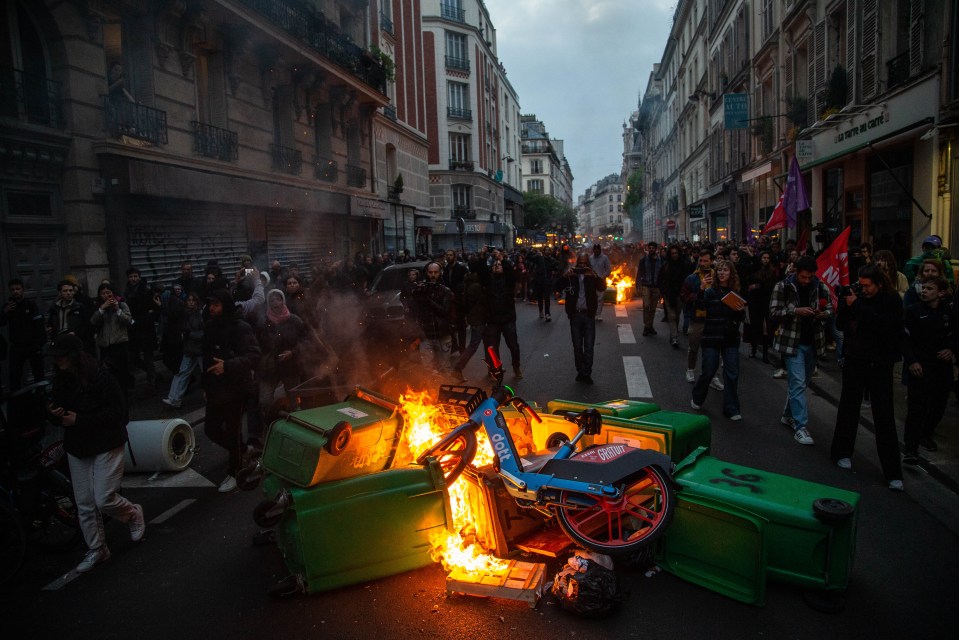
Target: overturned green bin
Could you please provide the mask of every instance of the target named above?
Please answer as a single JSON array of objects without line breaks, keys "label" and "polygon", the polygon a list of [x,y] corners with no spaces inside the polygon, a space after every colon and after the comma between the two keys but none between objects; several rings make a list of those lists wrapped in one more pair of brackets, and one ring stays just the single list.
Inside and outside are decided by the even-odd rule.
[{"label": "overturned green bin", "polygon": [[854,560],[859,494],[817,483],[721,461],[698,452],[685,459],[673,476],[681,487],[671,524],[661,539],[657,559],[661,567],[682,578],[746,603],[764,604],[766,578],[822,592],[841,592],[847,585]]}]

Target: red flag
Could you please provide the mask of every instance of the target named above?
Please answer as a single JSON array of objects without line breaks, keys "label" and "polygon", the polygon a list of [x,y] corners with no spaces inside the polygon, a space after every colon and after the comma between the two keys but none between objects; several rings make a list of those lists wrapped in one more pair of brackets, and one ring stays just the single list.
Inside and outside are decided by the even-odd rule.
[{"label": "red flag", "polygon": [[805,227],[801,233],[797,241],[796,250],[801,256],[806,250],[809,239],[810,232],[808,227]]},{"label": "red flag", "polygon": [[765,226],[762,233],[766,234],[776,230],[786,228],[787,222],[787,218],[783,200],[784,192],[780,197],[778,203],[775,208]]},{"label": "red flag", "polygon": [[836,286],[849,286],[848,243],[851,227],[846,227],[843,231],[834,241],[817,259],[817,277],[826,284],[829,289],[834,310],[838,308],[838,298],[835,290]]}]

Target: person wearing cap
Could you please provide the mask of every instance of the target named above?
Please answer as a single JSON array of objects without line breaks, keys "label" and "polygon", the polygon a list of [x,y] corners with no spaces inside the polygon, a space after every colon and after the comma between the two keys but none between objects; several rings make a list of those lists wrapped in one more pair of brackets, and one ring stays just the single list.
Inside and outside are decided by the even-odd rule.
[{"label": "person wearing cap", "polygon": [[924,260],[929,259],[935,259],[940,261],[946,266],[945,273],[946,280],[953,286],[955,285],[955,279],[953,271],[950,265],[951,262],[948,250],[942,247],[942,239],[937,235],[931,235],[924,239],[921,246],[922,253],[909,259],[903,267],[902,271],[911,285],[914,281]]},{"label": "person wearing cap", "polygon": [[257,395],[256,380],[254,371],[260,357],[260,351],[252,327],[240,317],[237,307],[228,289],[216,289],[207,299],[207,311],[209,318],[204,328],[203,343],[203,371],[202,382],[206,397],[205,432],[212,441],[227,450],[229,456],[227,475],[218,487],[219,492],[226,493],[236,489],[236,474],[240,467],[242,458],[241,444],[242,418],[248,399]]},{"label": "person wearing cap", "polygon": [[128,439],[126,428],[129,418],[125,397],[114,375],[87,353],[81,340],[73,334],[60,333],[46,349],[55,366],[49,409],[51,419],[63,426],[63,445],[67,454],[79,522],[88,551],[75,570],[84,573],[112,556],[106,544],[103,516],[108,516],[129,526],[131,539],[135,542],[142,540],[147,529],[142,507],[127,500],[119,492],[124,471],[124,446]]}]

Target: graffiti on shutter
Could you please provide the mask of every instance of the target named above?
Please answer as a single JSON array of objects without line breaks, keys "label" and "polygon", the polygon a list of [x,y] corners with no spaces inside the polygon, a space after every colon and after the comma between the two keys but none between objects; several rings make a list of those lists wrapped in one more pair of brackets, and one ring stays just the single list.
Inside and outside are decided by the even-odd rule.
[{"label": "graffiti on shutter", "polygon": [[270,262],[278,260],[284,268],[295,262],[299,267],[301,274],[308,274],[313,267],[339,258],[334,258],[335,246],[335,228],[333,216],[316,214],[277,214],[267,216],[268,253]]}]

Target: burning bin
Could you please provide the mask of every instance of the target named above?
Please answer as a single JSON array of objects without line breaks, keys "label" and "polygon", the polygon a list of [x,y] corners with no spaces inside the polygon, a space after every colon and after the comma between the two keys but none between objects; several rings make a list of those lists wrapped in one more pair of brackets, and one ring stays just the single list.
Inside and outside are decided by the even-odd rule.
[{"label": "burning bin", "polygon": [[401,430],[402,420],[394,403],[373,392],[358,388],[344,402],[296,412],[274,422],[269,429],[263,455],[264,469],[298,487],[310,487],[322,482],[328,482],[381,471],[388,468],[392,462]]},{"label": "burning bin", "polygon": [[845,589],[849,579],[855,550],[858,494],[825,485],[729,463],[707,456],[693,454],[673,476],[682,485],[672,522],[661,540],[657,561],[663,568],[682,578],[746,603],[764,604],[766,577],[812,589],[835,592]]},{"label": "burning bin", "polygon": [[276,530],[276,539],[290,573],[297,577],[308,593],[315,593],[408,571],[432,564],[430,535],[450,529],[452,518],[442,471],[437,462],[433,461],[424,466],[411,466],[325,483],[309,488],[302,488],[268,475],[264,485],[265,494],[272,496],[287,490],[290,495],[290,506],[284,511]]},{"label": "burning bin", "polygon": [[515,499],[507,492],[503,481],[489,465],[479,469],[467,465],[461,477],[466,483],[466,497],[475,520],[477,540],[482,547],[498,557],[505,558],[513,548],[513,543],[530,533],[541,528],[544,523],[544,517],[531,509],[518,506]]}]

